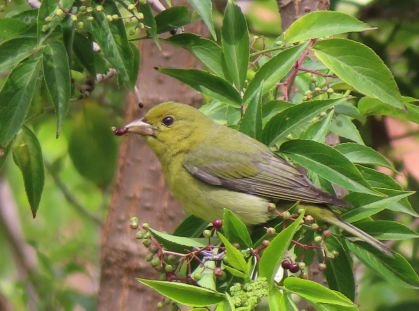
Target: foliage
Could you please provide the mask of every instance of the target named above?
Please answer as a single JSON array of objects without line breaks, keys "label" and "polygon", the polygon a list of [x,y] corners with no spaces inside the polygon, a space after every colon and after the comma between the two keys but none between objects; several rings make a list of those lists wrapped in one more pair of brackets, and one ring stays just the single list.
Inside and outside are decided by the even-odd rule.
[{"label": "foliage", "polygon": [[[345,198],[353,207],[341,212],[342,217],[378,239],[399,241],[399,252],[392,257],[386,256],[364,244],[355,242],[337,230],[316,222],[295,205],[264,228],[249,229],[231,211],[225,211],[224,219],[208,225],[191,217],[172,236],[146,226],[136,235],[150,251],[147,261],[161,273],[161,281],[138,279],[144,284],[153,288],[174,302],[198,308],[216,304],[216,310],[252,310],[257,306],[277,310],[295,310],[302,299],[318,310],[357,310],[352,254],[382,278],[396,285],[417,289],[419,278],[407,259],[403,247],[410,245],[408,239],[419,238],[415,231],[394,220],[393,211],[409,219],[418,215],[408,200],[410,194],[394,179],[376,170],[379,166],[397,172],[393,163],[365,143],[358,126],[371,116],[386,115],[418,123],[417,99],[401,96],[392,73],[376,53],[365,44],[345,38],[346,33],[372,31],[372,27],[351,16],[338,12],[313,12],[298,19],[279,37],[262,36],[248,30],[248,21],[239,6],[230,0],[225,8],[221,29],[214,20],[211,0],[189,1],[193,10],[177,5],[155,15],[147,1],[44,0],[38,9],[21,6],[1,20],[0,57],[1,88],[0,93],[0,166],[11,154],[23,177],[24,185],[33,216],[37,213],[44,185],[44,162],[49,160],[38,140],[35,119],[43,109],[54,109],[56,116],[55,134],[69,138],[69,155],[77,172],[103,190],[112,183],[117,144],[105,129],[110,127],[109,113],[94,102],[80,99],[90,94],[91,86],[112,78],[123,88],[133,88],[138,72],[139,52],[131,40],[151,38],[160,47],[160,40],[186,49],[202,63],[204,69],[174,68],[159,68],[160,72],[179,80],[200,92],[204,98],[203,112],[220,122],[238,129],[270,146],[272,150],[308,170],[310,178],[316,185],[333,194],[347,191]],[[209,29],[210,39],[190,33],[176,33],[177,29],[194,21],[198,15]],[[74,119],[71,134],[65,134],[66,116],[70,113]],[[328,287],[312,281],[318,272],[324,273]],[[329,135],[338,136],[342,142],[333,146],[325,144]],[[161,38],[163,32],[172,32],[173,36]],[[51,278],[57,273],[46,267]]]}]

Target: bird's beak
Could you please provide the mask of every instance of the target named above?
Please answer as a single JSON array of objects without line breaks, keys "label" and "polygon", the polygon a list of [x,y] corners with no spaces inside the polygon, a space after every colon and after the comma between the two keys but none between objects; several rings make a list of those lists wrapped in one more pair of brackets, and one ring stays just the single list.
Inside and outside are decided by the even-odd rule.
[{"label": "bird's beak", "polygon": [[155,132],[151,124],[144,122],[143,119],[137,119],[120,128],[114,128],[113,131],[115,135],[121,136],[127,133],[134,133],[139,134],[143,136],[154,136]]}]

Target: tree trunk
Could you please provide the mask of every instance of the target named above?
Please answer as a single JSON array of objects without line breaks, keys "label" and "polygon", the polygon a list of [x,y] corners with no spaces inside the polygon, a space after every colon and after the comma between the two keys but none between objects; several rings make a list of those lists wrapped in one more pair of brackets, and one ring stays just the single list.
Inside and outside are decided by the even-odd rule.
[{"label": "tree trunk", "polygon": [[329,0],[277,0],[278,6],[280,12],[282,23],[282,30],[285,31],[289,26],[293,22],[300,17],[312,11],[321,10],[328,10],[330,2]]},{"label": "tree trunk", "polygon": [[[139,217],[140,223],[148,222],[154,228],[170,231],[177,225],[183,216],[183,212],[173,200],[165,185],[158,160],[140,137],[136,136],[129,136],[123,138],[120,148],[117,176],[114,185],[111,204],[103,231],[101,251],[101,272],[100,287],[98,297],[98,310],[122,311],[127,310],[154,310],[160,296],[137,282],[136,277],[151,278],[158,278],[155,272],[145,260],[146,250],[135,238],[135,230],[130,229],[129,222],[130,217],[135,216]],[[165,44],[161,42],[162,50],[160,51],[151,40],[146,40],[140,45],[142,62],[138,85],[145,112],[152,106],[165,101],[171,100],[196,105],[202,98],[188,87],[156,71],[154,66],[163,67],[195,67],[198,63],[189,53]],[[127,100],[125,115],[125,121],[129,121],[140,115],[137,98],[131,93]],[[197,23],[189,30],[198,33],[203,30],[201,24]]]}]

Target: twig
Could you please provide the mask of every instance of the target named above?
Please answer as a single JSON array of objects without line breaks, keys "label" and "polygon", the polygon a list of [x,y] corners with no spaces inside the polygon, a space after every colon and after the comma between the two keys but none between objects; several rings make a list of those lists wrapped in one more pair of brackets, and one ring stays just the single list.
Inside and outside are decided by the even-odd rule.
[{"label": "twig", "polygon": [[76,199],[57,173],[53,169],[51,164],[45,162],[45,165],[47,169],[54,181],[56,185],[61,191],[67,201],[79,214],[88,219],[99,226],[103,225],[102,224],[102,220],[85,209],[81,203]]},{"label": "twig", "polygon": [[337,76],[336,75],[324,74],[320,72],[304,68],[301,68],[300,66],[299,71],[301,71],[311,73],[315,75],[317,75],[322,77],[331,78],[337,78]]}]

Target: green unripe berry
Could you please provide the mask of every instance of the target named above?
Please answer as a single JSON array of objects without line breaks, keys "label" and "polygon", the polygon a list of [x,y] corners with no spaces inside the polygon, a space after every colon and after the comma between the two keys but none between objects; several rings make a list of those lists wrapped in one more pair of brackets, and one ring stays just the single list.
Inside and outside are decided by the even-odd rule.
[{"label": "green unripe berry", "polygon": [[306,90],[304,94],[309,97],[310,96],[312,95],[312,91],[311,90],[307,90],[307,92]]},{"label": "green unripe berry", "polygon": [[144,223],[143,222],[142,227],[144,230],[149,230],[150,226],[148,223]]},{"label": "green unripe berry", "polygon": [[138,19],[143,19],[144,17],[143,13],[139,12],[140,13],[136,13],[138,14],[136,15]]},{"label": "green unripe berry", "polygon": [[113,20],[112,15],[106,15],[106,19],[110,22],[114,21]]},{"label": "green unripe berry", "polygon": [[47,27],[49,26],[43,25],[41,29],[42,32],[47,32],[49,28]]},{"label": "green unripe berry", "polygon": [[57,16],[63,16],[64,15],[64,11],[61,9],[57,9],[55,13]]},{"label": "green unripe berry", "polygon": [[332,88],[328,88],[327,91],[328,94],[333,94],[334,93],[334,89]]},{"label": "green unripe berry", "polygon": [[154,258],[154,254],[147,254],[145,258],[147,262],[149,262]]},{"label": "green unripe berry", "polygon": [[198,281],[202,278],[202,273],[197,271],[195,271],[191,276],[193,280]]},{"label": "green unripe berry", "polygon": [[88,16],[87,19],[88,21],[92,21],[95,19],[91,16]]},{"label": "green unripe berry", "polygon": [[143,239],[145,235],[146,234],[142,231],[138,231],[136,234],[136,239]]},{"label": "green unripe berry", "polygon": [[145,239],[143,240],[143,244],[145,247],[149,247],[151,244],[151,240],[149,239]]},{"label": "green unripe berry", "polygon": [[283,213],[282,211],[281,217],[286,220],[287,218],[288,220],[291,216],[290,212],[286,211],[284,211]]},{"label": "green unripe berry", "polygon": [[86,11],[89,13],[93,12],[93,8],[92,7],[88,7],[87,6]]},{"label": "green unripe berry", "polygon": [[52,20],[52,16],[47,16],[45,19],[46,22],[51,22]]},{"label": "green unripe berry", "polygon": [[300,208],[299,210],[298,208],[298,213],[301,214],[305,213],[305,209],[304,208]]},{"label": "green unripe berry", "polygon": [[321,271],[325,271],[327,267],[326,264],[322,263],[320,263],[319,266],[319,270]]},{"label": "green unripe berry", "polygon": [[269,235],[275,235],[277,233],[275,228],[271,227],[269,227],[266,229],[266,233]]},{"label": "green unripe berry", "polygon": [[83,29],[84,27],[84,23],[81,21],[77,23],[77,27],[80,29]]},{"label": "green unripe berry", "polygon": [[154,245],[151,245],[149,249],[151,253],[157,253],[158,249],[158,247],[157,246],[153,244]]},{"label": "green unripe berry", "polygon": [[321,88],[319,87],[317,87],[313,90],[316,92],[321,92]]},{"label": "green unripe berry", "polygon": [[78,19],[77,15],[71,15],[71,17],[70,17],[73,22],[77,21]]},{"label": "green unripe berry", "polygon": [[165,267],[165,271],[168,272],[173,272],[174,271],[174,267],[171,265],[170,264],[166,264]]},{"label": "green unripe berry", "polygon": [[335,257],[339,255],[339,252],[335,250],[333,250],[332,253]]},{"label": "green unripe berry", "polygon": [[323,240],[322,236],[315,236],[314,239],[315,242],[318,243],[319,243]]},{"label": "green unripe berry", "polygon": [[119,15],[115,14],[113,15],[112,16],[113,21],[114,20],[118,20],[119,19]]},{"label": "green unripe berry", "polygon": [[157,308],[163,308],[164,307],[164,303],[162,302],[158,302],[157,304]]},{"label": "green unripe berry", "polygon": [[311,223],[311,228],[314,230],[318,230],[319,229],[319,225],[317,223],[313,223],[312,225]]},{"label": "green unripe berry", "polygon": [[212,234],[211,230],[204,230],[203,232],[203,236],[206,238],[210,238]]},{"label": "green unripe berry", "polygon": [[102,12],[104,9],[102,5],[97,5],[99,6],[95,6],[97,7],[95,8],[97,12]]},{"label": "green unripe berry", "polygon": [[131,11],[136,9],[135,5],[134,4],[130,4],[129,6],[128,4],[128,10],[132,10]]},{"label": "green unripe berry", "polygon": [[306,266],[305,262],[299,262],[298,265],[300,269],[304,269]]},{"label": "green unripe berry", "polygon": [[79,7],[79,10],[82,12],[86,11],[86,6],[83,5]]},{"label": "green unripe berry", "polygon": [[129,219],[131,229],[137,229],[139,224],[138,219],[138,217],[131,217],[130,220]]},{"label": "green unripe berry", "polygon": [[151,259],[151,264],[154,268],[155,267],[161,264],[161,262],[159,258],[157,257],[153,257],[152,261]]}]

